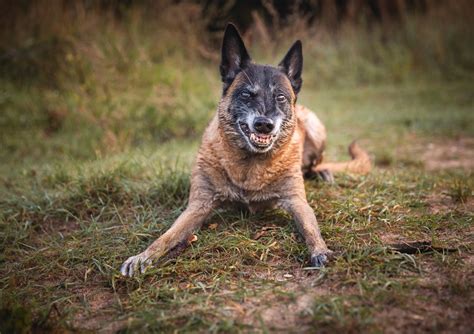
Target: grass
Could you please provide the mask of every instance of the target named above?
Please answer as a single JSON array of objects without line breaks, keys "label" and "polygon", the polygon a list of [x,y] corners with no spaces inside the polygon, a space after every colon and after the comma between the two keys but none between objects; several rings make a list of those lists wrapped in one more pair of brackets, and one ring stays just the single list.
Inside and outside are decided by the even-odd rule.
[{"label": "grass", "polygon": [[[173,139],[198,139],[216,107],[221,89],[218,76],[219,49],[222,35],[208,33],[197,5],[185,2],[160,1],[160,4],[138,4],[116,9],[120,12],[119,18],[111,10],[106,11],[97,4],[80,4],[62,7],[61,2],[36,1],[4,18],[7,29],[0,30],[0,127],[0,159],[31,163],[43,158],[64,160],[64,156],[82,160],[141,147],[151,142],[161,142]],[[336,32],[324,26],[311,26],[299,17],[273,31],[256,23],[247,33],[246,40],[252,55],[258,61],[277,64],[295,39],[302,39],[304,46],[304,80],[308,95],[316,90],[328,95],[321,100],[326,101],[343,89],[348,94],[358,94],[360,103],[378,86],[408,86],[403,99],[420,94],[432,95],[431,105],[424,99],[419,118],[398,119],[408,127],[424,126],[428,132],[440,125],[444,128],[451,127],[451,135],[459,129],[470,132],[473,126],[463,120],[464,110],[445,124],[431,113],[443,113],[438,108],[448,96],[438,87],[426,88],[424,83],[449,82],[450,93],[461,92],[465,108],[471,108],[470,95],[455,87],[460,82],[468,86],[474,77],[474,49],[469,41],[474,31],[470,23],[472,2],[464,0],[454,5],[430,6],[429,15],[404,17],[403,24],[366,26],[362,23],[344,25]],[[392,114],[380,113],[381,117],[398,117],[397,104],[405,101],[394,101],[383,106],[392,110]],[[361,87],[370,87],[365,92]]]},{"label": "grass", "polygon": [[[224,211],[216,213],[199,234],[196,242],[178,258],[163,263],[143,276],[131,279],[121,278],[117,269],[125,258],[142,250],[171,224],[184,208],[189,187],[189,168],[197,147],[197,141],[175,141],[143,147],[90,160],[40,161],[34,164],[3,163],[2,168],[11,170],[2,180],[2,198],[0,202],[3,274],[1,278],[2,322],[21,328],[105,329],[111,331],[203,331],[224,332],[280,330],[363,331],[379,332],[393,326],[398,329],[454,330],[469,331],[468,315],[473,306],[470,300],[472,271],[468,264],[473,250],[468,238],[472,225],[472,173],[466,170],[444,170],[425,172],[422,158],[406,156],[421,149],[434,138],[452,142],[455,135],[468,136],[473,134],[457,120],[473,118],[464,96],[471,93],[468,84],[438,84],[415,87],[367,87],[349,92],[333,90],[306,91],[301,101],[317,110],[329,126],[329,156],[339,159],[346,158],[345,147],[351,137],[360,137],[374,155],[390,153],[392,162],[377,169],[367,177],[338,176],[335,187],[307,180],[307,196],[319,219],[324,237],[337,255],[328,267],[320,271],[305,270],[308,254],[289,217],[280,212],[268,212],[255,215]],[[391,241],[432,240],[434,244],[456,248],[457,252],[408,255],[390,251],[386,245]],[[443,205],[442,210],[434,210],[437,205]]]},{"label": "grass", "polygon": [[[334,36],[319,28],[295,25],[282,29],[274,41],[261,41],[266,48],[251,47],[251,54],[273,63],[296,35],[303,38],[305,49],[304,85],[299,101],[316,112],[326,125],[329,133],[328,160],[347,159],[347,145],[356,137],[370,153],[377,166],[366,178],[338,174],[335,186],[306,180],[307,197],[321,224],[323,236],[337,256],[322,270],[307,269],[308,253],[289,216],[281,211],[252,214],[236,211],[217,211],[198,234],[198,238],[181,256],[165,261],[142,276],[125,280],[117,270],[127,257],[141,251],[171,225],[186,205],[189,188],[189,172],[199,144],[199,137],[216,107],[220,95],[215,45],[208,41],[194,6],[169,4],[146,14],[132,7],[121,22],[90,9],[79,15],[39,3],[21,19],[0,37],[0,197],[0,332],[62,331],[67,330],[121,332],[373,332],[471,332],[472,296],[473,156],[474,119],[472,92],[472,43],[468,43],[472,25],[464,19],[469,10],[440,28],[443,11],[407,19],[401,27],[375,28],[369,33],[362,26],[344,27]],[[391,250],[389,244],[428,240],[439,250],[411,255]]]}]

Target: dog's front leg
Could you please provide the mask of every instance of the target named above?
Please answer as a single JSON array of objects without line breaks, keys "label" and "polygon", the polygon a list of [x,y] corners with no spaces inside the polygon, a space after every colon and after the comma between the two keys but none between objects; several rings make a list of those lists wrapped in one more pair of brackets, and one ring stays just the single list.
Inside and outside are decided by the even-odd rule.
[{"label": "dog's front leg", "polygon": [[327,260],[332,251],[327,248],[326,244],[321,235],[317,220],[312,208],[310,207],[305,198],[299,196],[295,196],[286,199],[282,199],[280,203],[281,207],[290,213],[293,217],[297,225],[298,229],[304,238],[311,255],[311,265],[314,267],[322,267]]},{"label": "dog's front leg", "polygon": [[161,257],[180,243],[188,239],[194,231],[198,230],[208,215],[212,212],[213,206],[212,202],[198,201],[192,201],[168,230],[160,237],[156,240],[143,252],[135,256],[128,258],[123,264],[121,268],[122,275],[127,276],[133,276],[138,269],[143,273],[147,267],[151,265],[153,261]]}]

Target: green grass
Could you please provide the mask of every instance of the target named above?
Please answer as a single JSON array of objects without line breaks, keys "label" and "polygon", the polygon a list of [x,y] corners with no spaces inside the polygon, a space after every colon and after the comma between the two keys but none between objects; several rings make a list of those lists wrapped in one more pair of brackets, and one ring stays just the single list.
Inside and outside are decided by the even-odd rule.
[{"label": "green grass", "polygon": [[[166,260],[142,276],[124,279],[117,271],[124,260],[142,250],[167,229],[185,208],[189,187],[189,174],[202,132],[216,108],[221,90],[218,75],[218,38],[206,33],[195,6],[185,2],[152,7],[146,12],[132,6],[119,21],[91,6],[80,15],[61,6],[34,2],[29,13],[15,18],[15,24],[0,34],[0,333],[63,330],[122,332],[372,332],[473,332],[470,316],[474,311],[472,257],[474,116],[472,27],[469,3],[432,10],[427,16],[406,17],[401,25],[374,26],[367,32],[363,24],[344,26],[336,33],[304,25],[300,19],[275,33],[269,30],[270,42],[253,26],[254,44],[249,47],[254,58],[276,64],[294,39],[303,38],[305,52],[304,85],[299,101],[316,112],[328,128],[327,159],[347,160],[347,145],[356,138],[369,152],[377,167],[366,178],[338,174],[335,186],[306,180],[307,198],[321,224],[322,234],[336,257],[322,270],[307,269],[309,255],[289,216],[279,211],[250,214],[237,211],[217,211],[198,234],[198,240],[179,257]],[[396,253],[389,245],[411,241],[431,241],[438,251],[415,254]]]},{"label": "green grass", "polygon": [[[69,157],[49,160],[49,156],[25,162],[3,160],[0,208],[2,326],[13,326],[17,329],[99,329],[130,331],[202,331],[225,332],[281,330],[310,332],[316,328],[324,332],[384,331],[393,326],[399,330],[473,330],[467,319],[472,307],[472,244],[468,241],[472,227],[472,173],[467,170],[425,171],[421,155],[428,142],[455,141],[458,136],[469,137],[473,134],[471,87],[468,83],[369,87],[347,90],[305,90],[301,101],[317,111],[329,129],[329,157],[336,159],[346,159],[345,147],[352,138],[360,138],[377,161],[388,155],[391,159],[366,177],[338,176],[334,186],[307,180],[307,196],[319,219],[324,237],[336,255],[328,267],[320,271],[306,270],[308,253],[289,217],[281,212],[269,212],[252,215],[237,212],[218,211],[198,234],[198,240],[178,258],[169,260],[139,277],[124,280],[117,269],[127,257],[142,250],[169,226],[184,208],[189,188],[189,170],[199,140],[180,140],[157,144],[149,142],[142,146],[87,159]],[[454,252],[407,255],[389,251],[387,238],[401,241],[430,240],[436,245],[458,249]],[[432,210],[441,200],[444,210]],[[48,147],[48,142],[37,145]]]}]

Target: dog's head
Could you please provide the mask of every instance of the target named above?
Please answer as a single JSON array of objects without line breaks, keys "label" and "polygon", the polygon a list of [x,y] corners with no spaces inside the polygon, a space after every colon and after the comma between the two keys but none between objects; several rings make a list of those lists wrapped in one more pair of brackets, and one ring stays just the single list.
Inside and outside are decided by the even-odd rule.
[{"label": "dog's head", "polygon": [[301,41],[296,41],[278,66],[260,65],[253,63],[237,30],[232,24],[228,24],[224,36],[222,47],[222,56],[220,69],[223,86],[223,94],[219,110],[220,124],[229,140],[242,149],[254,154],[265,153],[276,149],[289,140],[295,128],[296,123],[295,108],[296,97],[302,85],[301,75],[303,62]]}]

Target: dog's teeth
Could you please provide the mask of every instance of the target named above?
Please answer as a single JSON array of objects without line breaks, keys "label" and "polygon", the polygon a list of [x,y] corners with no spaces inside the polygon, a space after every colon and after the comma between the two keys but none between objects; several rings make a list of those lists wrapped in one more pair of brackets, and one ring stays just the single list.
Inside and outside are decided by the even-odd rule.
[{"label": "dog's teeth", "polygon": [[251,141],[257,144],[262,145],[268,146],[270,144],[273,137],[272,135],[250,133],[249,138]]},{"label": "dog's teeth", "polygon": [[272,137],[273,136],[269,135],[257,134],[251,133],[249,137],[250,137],[250,140],[258,144],[269,145]]}]

